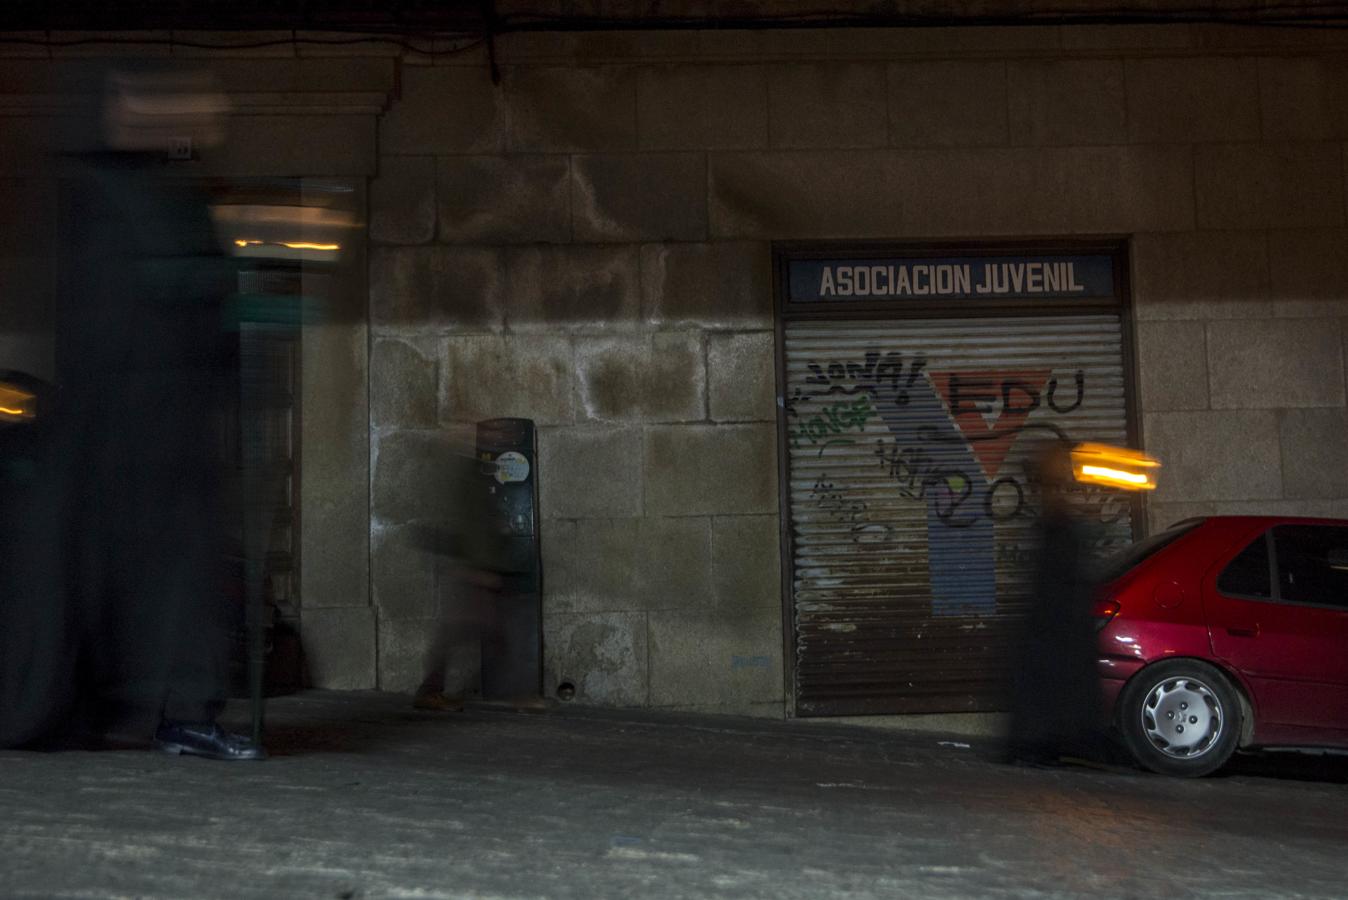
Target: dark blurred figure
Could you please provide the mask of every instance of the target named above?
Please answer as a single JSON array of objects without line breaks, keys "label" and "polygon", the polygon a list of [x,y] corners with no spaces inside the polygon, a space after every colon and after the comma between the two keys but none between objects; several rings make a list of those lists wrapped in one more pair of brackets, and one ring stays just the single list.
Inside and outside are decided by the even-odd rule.
[{"label": "dark blurred figure", "polygon": [[74,696],[67,610],[59,602],[58,515],[50,500],[52,423],[56,420],[52,386],[26,372],[0,371],[0,502],[0,747],[23,745],[59,728]]},{"label": "dark blurred figure", "polygon": [[502,587],[509,568],[504,537],[493,526],[489,508],[488,477],[470,446],[456,446],[448,454],[439,472],[440,483],[430,486],[444,515],[436,525],[421,527],[416,538],[422,549],[437,555],[437,567],[443,578],[437,579],[438,625],[424,663],[425,676],[414,697],[416,708],[441,711],[457,711],[463,709],[463,693],[458,689],[448,692],[446,680],[452,654],[478,643],[483,654],[493,652]]},{"label": "dark blurred figure", "polygon": [[1054,765],[1064,757],[1099,759],[1104,750],[1096,632],[1092,611],[1092,566],[1090,552],[1090,527],[1073,512],[1069,494],[1074,483],[1070,443],[1053,441],[1040,448],[1032,463],[1032,476],[1042,490],[1042,513],[1037,525],[1038,544],[1032,600],[1019,639],[1011,683],[1011,717],[1007,756],[1009,762],[1032,765]]},{"label": "dark blurred figure", "polygon": [[[23,590],[2,602],[29,605],[22,615],[44,634],[60,631],[60,646],[28,654],[23,710],[3,709],[6,722],[22,713],[31,723],[5,731],[6,744],[60,744],[153,726],[157,746],[167,751],[231,760],[263,758],[262,748],[217,727],[227,688],[229,617],[222,593],[221,501],[217,438],[225,371],[221,305],[230,289],[232,269],[220,254],[204,198],[164,176],[164,131],[208,119],[219,104],[191,80],[172,73],[110,76],[102,110],[103,149],[66,157],[57,330],[57,383],[61,404],[51,428],[41,504],[51,509],[54,557],[28,573]],[[7,629],[1,637],[6,660],[21,657],[28,634]],[[6,702],[17,690],[6,683]]]}]

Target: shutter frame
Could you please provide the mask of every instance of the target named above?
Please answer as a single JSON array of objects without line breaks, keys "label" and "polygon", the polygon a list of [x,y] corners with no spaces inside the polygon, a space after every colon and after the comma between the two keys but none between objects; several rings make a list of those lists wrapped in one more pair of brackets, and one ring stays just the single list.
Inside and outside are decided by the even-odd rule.
[{"label": "shutter frame", "polygon": [[[1036,437],[1126,444],[1128,427],[1121,319],[1114,315],[958,319],[789,322],[783,330],[787,428],[786,454],[796,712],[798,716],[999,710],[1020,613],[1026,608],[1033,562],[1035,488],[1023,476]],[[1124,496],[1094,491],[1082,511],[1100,521],[1105,546],[1122,545],[1133,538],[1132,503]]]}]

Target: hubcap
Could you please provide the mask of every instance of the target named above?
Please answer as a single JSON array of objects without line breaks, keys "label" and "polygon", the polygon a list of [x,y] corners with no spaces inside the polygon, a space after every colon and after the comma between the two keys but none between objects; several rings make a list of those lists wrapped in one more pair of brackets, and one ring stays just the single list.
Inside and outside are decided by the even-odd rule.
[{"label": "hubcap", "polygon": [[1148,694],[1141,708],[1141,722],[1144,734],[1156,749],[1168,756],[1181,759],[1197,758],[1207,752],[1216,744],[1224,728],[1224,715],[1220,701],[1208,685],[1193,677],[1176,677],[1159,682]]}]

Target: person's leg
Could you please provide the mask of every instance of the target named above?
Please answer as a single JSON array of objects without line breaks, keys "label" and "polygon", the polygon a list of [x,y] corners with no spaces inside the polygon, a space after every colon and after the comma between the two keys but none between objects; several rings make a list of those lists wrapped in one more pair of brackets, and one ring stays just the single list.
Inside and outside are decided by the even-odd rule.
[{"label": "person's leg", "polygon": [[464,707],[462,696],[446,694],[446,674],[449,649],[464,638],[462,617],[458,609],[458,596],[461,582],[457,575],[457,567],[453,562],[437,562],[436,595],[438,613],[431,642],[424,660],[425,675],[414,696],[414,706],[419,709],[446,712],[460,711]]},{"label": "person's leg", "polygon": [[215,722],[223,709],[227,692],[229,642],[227,628],[221,621],[222,591],[180,595],[183,599],[166,652],[173,655],[165,686],[161,718],[155,737],[160,749],[171,753],[196,755],[223,760],[263,760],[267,756],[261,746],[242,736],[228,733]]},{"label": "person's leg", "polygon": [[0,594],[0,748],[40,745],[58,735],[64,728],[75,702],[75,636],[70,626],[70,607],[59,566],[60,529],[56,505],[43,491],[44,483],[20,483],[16,474],[0,472]]},{"label": "person's leg", "polygon": [[265,759],[265,750],[242,736],[227,733],[215,723],[227,698],[230,633],[222,550],[217,541],[207,483],[197,483],[189,472],[180,496],[163,518],[177,527],[158,544],[172,549],[172,559],[162,561],[158,575],[146,587],[145,595],[163,618],[165,627],[158,632],[158,646],[146,646],[146,652],[160,654],[167,664],[156,743],[163,751],[226,760]]},{"label": "person's leg", "polygon": [[448,695],[445,690],[446,671],[448,647],[454,638],[452,624],[442,615],[434,626],[435,631],[425,659],[425,675],[414,696],[413,705],[419,709],[444,712],[455,712],[463,709],[462,697]]}]

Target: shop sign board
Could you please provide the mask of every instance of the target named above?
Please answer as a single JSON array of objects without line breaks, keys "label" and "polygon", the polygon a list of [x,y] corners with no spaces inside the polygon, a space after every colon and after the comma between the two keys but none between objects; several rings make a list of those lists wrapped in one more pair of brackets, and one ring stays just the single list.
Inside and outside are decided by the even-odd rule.
[{"label": "shop sign board", "polygon": [[992,300],[1011,299],[1102,299],[1116,296],[1112,255],[968,256],[941,258],[796,259],[789,262],[789,302],[874,301],[939,298]]}]

